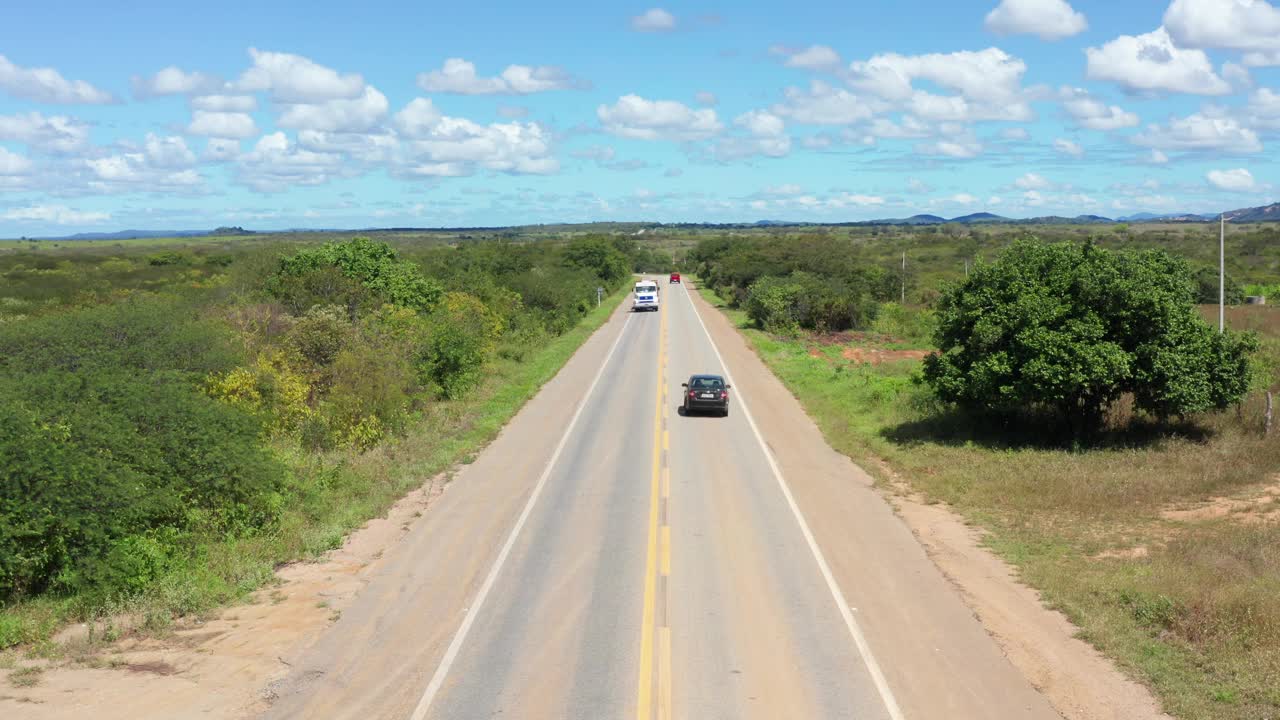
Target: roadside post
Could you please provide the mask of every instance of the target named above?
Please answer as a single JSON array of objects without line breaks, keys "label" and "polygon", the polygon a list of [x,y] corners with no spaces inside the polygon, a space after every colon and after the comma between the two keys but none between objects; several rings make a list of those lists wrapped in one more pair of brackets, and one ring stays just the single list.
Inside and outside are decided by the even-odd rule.
[{"label": "roadside post", "polygon": [[597,306],[599,307],[602,302],[602,296],[604,291],[603,287],[597,287]]}]

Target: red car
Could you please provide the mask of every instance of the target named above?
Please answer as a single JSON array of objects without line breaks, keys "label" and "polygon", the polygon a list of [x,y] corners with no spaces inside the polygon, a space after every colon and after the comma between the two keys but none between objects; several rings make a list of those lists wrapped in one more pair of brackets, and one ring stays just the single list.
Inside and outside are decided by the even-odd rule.
[{"label": "red car", "polygon": [[681,277],[680,273],[670,273],[669,284],[674,283],[681,283]]}]

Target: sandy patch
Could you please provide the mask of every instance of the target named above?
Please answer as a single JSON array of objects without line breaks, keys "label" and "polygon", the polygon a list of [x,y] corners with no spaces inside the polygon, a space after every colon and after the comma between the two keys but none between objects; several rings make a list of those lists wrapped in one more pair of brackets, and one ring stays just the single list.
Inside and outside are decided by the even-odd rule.
[{"label": "sandy patch", "polygon": [[1215,497],[1204,502],[1192,505],[1181,504],[1163,510],[1159,515],[1166,520],[1191,523],[1225,518],[1242,523],[1259,523],[1280,521],[1280,478],[1275,483],[1232,497]]}]

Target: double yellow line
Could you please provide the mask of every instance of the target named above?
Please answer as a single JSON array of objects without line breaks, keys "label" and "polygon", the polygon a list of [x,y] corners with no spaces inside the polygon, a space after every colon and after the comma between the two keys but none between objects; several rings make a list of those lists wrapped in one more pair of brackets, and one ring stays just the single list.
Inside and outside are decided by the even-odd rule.
[{"label": "double yellow line", "polygon": [[[655,407],[653,431],[653,449],[647,557],[646,561],[637,708],[637,720],[653,720],[655,708],[659,720],[671,718],[671,669],[670,630],[665,611],[666,578],[670,576],[670,529],[664,507],[670,493],[670,473],[666,458],[670,443],[668,430],[664,427],[668,412],[666,372],[666,303],[661,303],[657,361],[658,379],[655,395]],[[659,576],[663,579],[662,594],[664,613],[658,618]]]}]

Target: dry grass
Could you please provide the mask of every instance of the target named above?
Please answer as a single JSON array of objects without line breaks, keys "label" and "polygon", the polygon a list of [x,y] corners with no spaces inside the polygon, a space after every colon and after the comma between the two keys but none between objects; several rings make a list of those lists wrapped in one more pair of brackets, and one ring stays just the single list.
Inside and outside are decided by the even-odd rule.
[{"label": "dry grass", "polygon": [[845,345],[781,340],[753,330],[743,330],[762,358],[797,396],[834,446],[876,473],[883,462],[929,501],[942,501],[987,530],[990,546],[1018,567],[1022,578],[1080,626],[1082,635],[1155,690],[1169,712],[1179,717],[1241,720],[1280,716],[1280,512],[1235,512],[1171,520],[1169,509],[1200,506],[1227,497],[1240,508],[1280,508],[1269,492],[1280,479],[1280,430],[1262,437],[1262,390],[1280,387],[1280,307],[1230,308],[1228,326],[1258,332],[1263,340],[1253,392],[1241,407],[1167,427],[1137,416],[1122,405],[1111,415],[1111,428],[1087,447],[1071,447],[1051,426],[1030,417],[1004,427],[984,426],[940,408],[912,378],[920,363],[909,359],[872,365],[848,360]]}]

